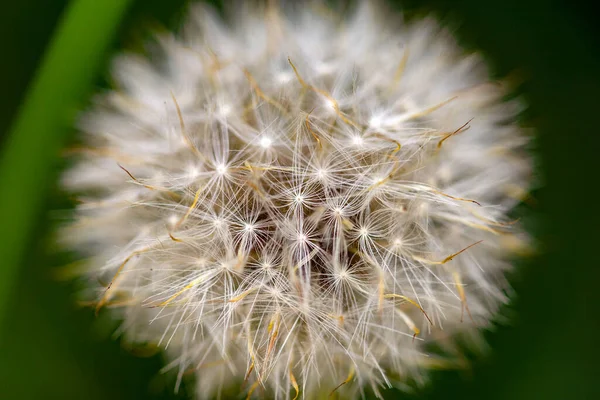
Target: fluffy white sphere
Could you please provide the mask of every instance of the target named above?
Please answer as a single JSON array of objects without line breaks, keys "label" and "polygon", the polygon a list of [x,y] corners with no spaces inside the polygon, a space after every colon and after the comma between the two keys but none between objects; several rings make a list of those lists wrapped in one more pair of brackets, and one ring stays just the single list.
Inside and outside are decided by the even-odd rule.
[{"label": "fluffy white sphere", "polygon": [[507,299],[504,273],[510,268],[509,253],[519,249],[523,234],[507,216],[529,184],[530,164],[523,148],[528,141],[512,122],[519,107],[502,101],[502,86],[490,82],[479,57],[462,53],[451,38],[431,20],[405,24],[377,2],[362,1],[349,13],[338,15],[317,2],[300,6],[244,8],[224,21],[205,6],[194,6],[181,36],[161,35],[150,59],[130,54],[119,56],[114,65],[115,90],[103,94],[82,120],[86,148],[64,178],[66,188],[83,196],[73,223],[66,228],[64,237],[72,248],[90,257],[86,273],[97,310],[116,307],[126,339],[165,347],[178,373],[195,372],[198,398],[209,397],[235,384],[250,397],[313,398],[334,393],[350,398],[412,380],[420,381],[426,368],[454,362],[450,356],[430,351],[428,345],[484,326]]}]

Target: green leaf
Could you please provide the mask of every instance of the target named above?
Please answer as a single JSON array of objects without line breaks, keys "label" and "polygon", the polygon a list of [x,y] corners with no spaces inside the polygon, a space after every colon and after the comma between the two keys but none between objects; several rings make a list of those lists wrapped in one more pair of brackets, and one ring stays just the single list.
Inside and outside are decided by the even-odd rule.
[{"label": "green leaf", "polygon": [[5,318],[5,308],[9,305],[10,293],[14,286],[21,257],[24,253],[36,219],[40,216],[43,201],[48,188],[55,175],[55,167],[59,160],[59,153],[66,139],[78,105],[87,93],[103,62],[105,53],[112,41],[115,32],[131,0],[73,0],[67,9],[51,42],[40,68],[33,81],[20,111],[11,129],[3,152],[0,156],[0,262],[0,334]]}]

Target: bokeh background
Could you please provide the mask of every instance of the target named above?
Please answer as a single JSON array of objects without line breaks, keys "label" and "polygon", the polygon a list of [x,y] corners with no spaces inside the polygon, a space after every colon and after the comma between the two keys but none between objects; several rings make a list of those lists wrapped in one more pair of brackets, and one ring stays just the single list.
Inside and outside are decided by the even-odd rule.
[{"label": "bokeh background", "polygon": [[[497,78],[508,76],[515,92],[530,104],[520,123],[537,131],[534,147],[539,184],[528,203],[518,210],[525,225],[539,243],[537,254],[519,262],[511,280],[519,296],[502,312],[511,320],[486,333],[491,348],[485,356],[470,354],[474,365],[467,371],[436,371],[429,386],[411,394],[388,391],[386,399],[600,399],[599,365],[600,327],[595,300],[600,282],[600,203],[598,199],[600,144],[600,29],[592,6],[583,2],[527,0],[493,0],[421,1],[409,0],[401,2],[407,17],[434,12],[454,29],[466,48],[483,52]],[[0,259],[0,399],[182,399],[191,397],[184,389],[174,395],[172,376],[159,373],[162,362],[159,354],[143,354],[123,346],[110,336],[116,325],[105,316],[95,317],[92,310],[74,305],[75,284],[58,280],[56,270],[70,258],[56,251],[52,232],[71,203],[57,188],[55,181],[64,162],[52,153],[44,170],[44,184],[36,188],[34,203],[10,181],[0,181],[0,197],[19,200],[5,203],[13,209],[0,209],[0,256],[5,254],[21,224],[10,215],[32,214],[35,219],[25,240],[18,236],[18,260]],[[0,8],[0,160],[12,140],[10,134],[49,44],[67,9],[75,3],[113,3],[126,0],[25,0],[4,2]],[[98,45],[98,63],[79,63],[75,52],[64,67],[89,69],[78,90],[63,94],[61,81],[55,82],[54,92],[44,94],[38,108],[69,95],[61,124],[49,125],[43,135],[56,135],[67,142],[76,132],[68,127],[73,115],[85,106],[87,97],[95,90],[107,86],[109,54],[122,48],[140,50],[151,29],[179,26],[186,0],[133,0],[109,40],[107,50]],[[28,166],[35,163],[33,152],[23,151],[14,158],[16,165],[0,163],[1,168],[16,168],[26,180]],[[20,210],[30,204],[35,204],[34,209]],[[88,43],[92,53],[97,43]],[[45,130],[42,120],[36,128]],[[71,77],[55,75],[66,81]]]}]

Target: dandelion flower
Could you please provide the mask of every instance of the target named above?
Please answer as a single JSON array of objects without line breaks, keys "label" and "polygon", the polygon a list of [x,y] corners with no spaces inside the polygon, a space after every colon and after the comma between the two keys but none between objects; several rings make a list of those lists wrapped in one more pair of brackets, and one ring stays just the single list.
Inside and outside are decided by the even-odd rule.
[{"label": "dandelion flower", "polygon": [[159,35],[148,57],[124,53],[114,63],[115,88],[101,95],[81,120],[83,146],[63,179],[66,187],[82,199],[63,235],[69,246],[89,258],[84,275],[97,312],[108,310],[122,320],[122,336],[135,343],[151,343],[166,350],[170,368],[178,372],[178,386],[186,373],[195,374],[198,398],[211,397],[234,385],[248,396],[294,399],[338,395],[350,399],[408,382],[423,382],[428,368],[458,361],[457,357],[437,350],[461,335],[476,337],[478,329],[487,325],[507,298],[505,272],[511,268],[509,255],[520,248],[524,235],[508,215],[528,186],[531,165],[524,150],[528,140],[513,122],[520,105],[503,101],[503,87],[490,81],[480,57],[462,52],[450,36],[431,19],[406,24],[378,2],[362,1],[349,11],[337,14],[320,2],[241,9],[224,19],[207,6],[195,5],[181,33]]}]

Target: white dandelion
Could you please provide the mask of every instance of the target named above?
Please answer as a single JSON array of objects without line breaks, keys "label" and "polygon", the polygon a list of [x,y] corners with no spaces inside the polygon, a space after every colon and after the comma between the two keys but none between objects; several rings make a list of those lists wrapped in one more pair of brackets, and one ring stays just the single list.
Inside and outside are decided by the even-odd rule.
[{"label": "white dandelion", "polygon": [[97,311],[109,307],[123,322],[121,332],[128,341],[154,344],[165,349],[180,384],[184,373],[195,373],[198,399],[210,397],[234,386],[250,396],[290,399],[338,395],[348,399],[409,382],[422,382],[429,367],[461,362],[459,356],[431,350],[433,344],[443,347],[459,334],[475,338],[507,299],[505,272],[511,268],[509,255],[522,248],[524,235],[508,215],[528,186],[531,166],[524,149],[527,139],[513,122],[520,105],[504,102],[502,85],[491,83],[479,56],[463,54],[448,34],[429,19],[407,24],[377,2],[363,1],[345,13],[335,13],[319,2],[240,9],[224,20],[211,9],[195,4],[181,35],[160,34],[149,58],[128,54],[119,56],[114,65],[115,89],[101,95],[81,122],[85,147],[63,179],[68,190],[82,195],[73,223],[65,228],[65,241],[90,260],[85,274]]}]

